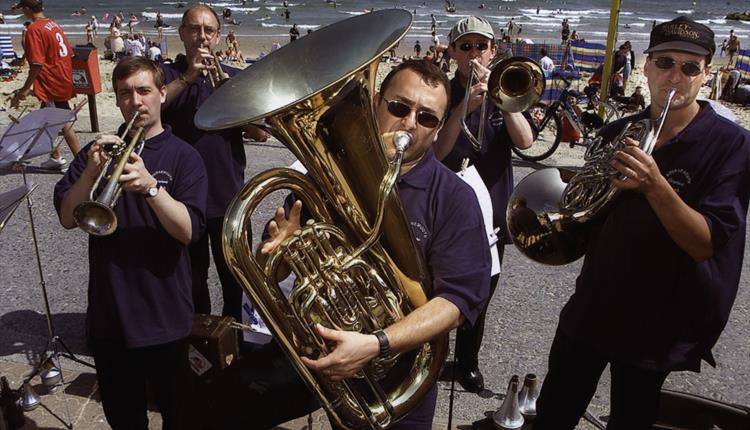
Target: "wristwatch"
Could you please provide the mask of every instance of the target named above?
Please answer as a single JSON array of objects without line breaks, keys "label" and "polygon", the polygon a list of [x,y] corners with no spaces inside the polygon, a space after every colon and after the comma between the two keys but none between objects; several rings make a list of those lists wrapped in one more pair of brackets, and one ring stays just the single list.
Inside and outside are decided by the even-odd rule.
[{"label": "wristwatch", "polygon": [[156,197],[159,191],[160,185],[159,187],[158,181],[156,185],[156,186],[148,188],[148,189],[145,196],[147,198],[151,198]]},{"label": "wristwatch", "polygon": [[379,344],[379,351],[378,358],[384,358],[390,355],[391,351],[389,341],[386,335],[382,329],[380,329],[371,333],[376,336]]}]

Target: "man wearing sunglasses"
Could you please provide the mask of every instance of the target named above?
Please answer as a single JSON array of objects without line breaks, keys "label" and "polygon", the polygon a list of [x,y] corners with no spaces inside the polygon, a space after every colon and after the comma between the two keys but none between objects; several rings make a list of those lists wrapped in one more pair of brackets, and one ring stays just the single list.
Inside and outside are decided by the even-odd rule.
[{"label": "man wearing sunglasses", "polygon": [[[448,118],[434,146],[436,156],[453,171],[460,172],[465,158],[476,168],[490,194],[493,211],[493,228],[498,229],[498,254],[501,264],[505,244],[510,243],[505,220],[505,211],[513,186],[513,178],[511,160],[511,144],[523,149],[530,147],[535,137],[530,118],[526,114],[504,112],[485,99],[490,71],[487,66],[496,53],[495,38],[491,24],[484,18],[473,16],[460,20],[449,33],[450,43],[448,48],[450,57],[457,61],[457,71],[451,82],[451,100]],[[459,330],[456,343],[456,354],[459,372],[458,380],[466,390],[478,393],[484,390],[484,381],[478,365],[478,355],[483,337],[485,309],[473,327],[465,326]],[[470,90],[466,123],[476,136],[480,120],[481,103],[487,103],[484,138],[480,148],[476,148],[462,133],[460,125],[468,78],[473,67],[476,79]],[[490,282],[491,296],[500,274],[494,273]]]},{"label": "man wearing sunglasses", "polygon": [[[432,281],[433,296],[425,304],[376,335],[332,330],[316,325],[319,335],[335,346],[330,354],[316,360],[303,357],[304,364],[334,381],[352,377],[369,362],[379,356],[409,351],[459,326],[474,324],[487,300],[489,292],[490,253],[488,247],[475,244],[487,242],[481,210],[473,190],[435,158],[432,146],[444,120],[449,98],[449,82],[444,73],[434,64],[420,60],[409,60],[394,68],[384,80],[374,101],[380,133],[407,130],[413,138],[404,155],[397,184],[399,195],[415,236],[418,249],[426,264],[429,277]],[[260,258],[273,252],[300,227],[300,223],[310,216],[303,212],[302,202],[290,196],[284,209],[280,208],[268,226],[268,237],[261,245]],[[392,429],[431,429],[437,397],[437,387],[433,386],[423,401]],[[390,159],[396,154],[392,141],[385,140],[386,156]]]},{"label": "man wearing sunglasses", "polygon": [[670,372],[683,370],[700,371],[701,361],[716,365],[711,351],[723,329],[736,296],[742,266],[750,185],[750,132],[716,114],[709,103],[695,99],[707,76],[715,48],[714,33],[707,27],[682,16],[653,28],[644,69],[651,96],[651,105],[641,113],[606,125],[599,134],[611,142],[630,120],[656,119],[664,109],[669,88],[677,90],[652,155],[646,155],[631,138],[626,148],[618,153],[612,164],[623,176],[612,181],[622,192],[606,214],[592,222],[585,259],[573,295],[562,310],[549,358],[549,367],[537,406],[535,429],[574,429],[596,390],[601,373],[609,363],[611,376],[610,414],[608,429],[651,429],[658,416],[661,385]]}]

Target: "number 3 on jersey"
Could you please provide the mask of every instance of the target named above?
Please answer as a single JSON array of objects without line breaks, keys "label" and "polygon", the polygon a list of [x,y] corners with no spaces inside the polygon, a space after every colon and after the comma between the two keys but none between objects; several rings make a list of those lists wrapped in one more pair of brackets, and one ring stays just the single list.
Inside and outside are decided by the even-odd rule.
[{"label": "number 3 on jersey", "polygon": [[66,45],[63,37],[61,33],[55,33],[55,38],[56,38],[60,48],[59,53],[60,57],[62,58],[67,57],[68,53],[68,49]]}]

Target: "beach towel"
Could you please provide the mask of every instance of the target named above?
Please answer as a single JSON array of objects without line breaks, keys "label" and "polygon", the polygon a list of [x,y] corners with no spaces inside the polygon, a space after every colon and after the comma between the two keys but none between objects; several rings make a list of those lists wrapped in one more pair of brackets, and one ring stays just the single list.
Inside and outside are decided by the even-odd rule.
[{"label": "beach towel", "polygon": [[596,70],[599,65],[604,63],[606,54],[606,45],[602,44],[577,41],[570,41],[571,52],[576,69],[582,72],[592,72]]},{"label": "beach towel", "polygon": [[736,61],[735,69],[740,71],[741,77],[746,80],[750,80],[750,49],[743,50],[738,50],[738,57]]},{"label": "beach towel", "polygon": [[0,49],[2,53],[2,59],[11,58],[17,58],[13,48],[11,36],[8,34],[2,34],[0,37]]}]

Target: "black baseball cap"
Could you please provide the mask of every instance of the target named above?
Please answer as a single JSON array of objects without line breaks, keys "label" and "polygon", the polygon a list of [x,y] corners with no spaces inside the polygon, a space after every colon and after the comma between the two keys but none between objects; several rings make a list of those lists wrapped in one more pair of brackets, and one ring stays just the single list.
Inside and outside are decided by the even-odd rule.
[{"label": "black baseball cap", "polygon": [[650,53],[670,50],[687,52],[705,56],[708,56],[709,62],[715,52],[716,48],[714,37],[714,32],[708,27],[702,24],[696,22],[685,16],[680,16],[672,20],[659,24],[651,31],[649,47],[643,53]]},{"label": "black baseball cap", "polygon": [[42,0],[20,0],[17,4],[12,7],[12,10],[16,10],[25,7],[34,8],[39,7],[43,7],[43,3]]}]

